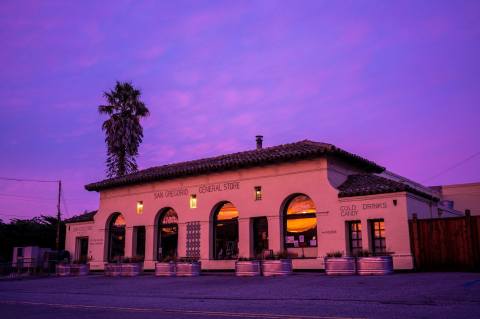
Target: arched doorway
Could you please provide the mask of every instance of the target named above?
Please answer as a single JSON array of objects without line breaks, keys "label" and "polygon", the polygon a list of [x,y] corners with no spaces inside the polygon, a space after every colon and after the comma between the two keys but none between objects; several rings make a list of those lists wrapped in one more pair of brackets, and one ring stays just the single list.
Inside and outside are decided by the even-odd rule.
[{"label": "arched doorway", "polygon": [[238,256],[238,222],[239,212],[233,204],[229,202],[225,202],[217,205],[213,215],[213,255],[214,259],[224,260],[227,259],[236,259]]},{"label": "arched doorway", "polygon": [[108,262],[113,262],[118,260],[124,257],[125,245],[125,233],[126,223],[124,218],[121,213],[116,213],[112,215],[108,224]]},{"label": "arched doorway", "polygon": [[316,250],[309,249],[317,246],[317,227],[316,208],[314,203],[309,196],[302,194],[297,194],[290,197],[286,202],[283,213],[284,223],[284,247],[289,251],[295,253],[295,255],[303,257],[308,257],[309,255],[316,254]]},{"label": "arched doorway", "polygon": [[167,208],[160,212],[160,216],[158,221],[157,240],[157,260],[167,257],[173,257],[177,256],[178,236],[178,216],[176,212],[171,208]]}]

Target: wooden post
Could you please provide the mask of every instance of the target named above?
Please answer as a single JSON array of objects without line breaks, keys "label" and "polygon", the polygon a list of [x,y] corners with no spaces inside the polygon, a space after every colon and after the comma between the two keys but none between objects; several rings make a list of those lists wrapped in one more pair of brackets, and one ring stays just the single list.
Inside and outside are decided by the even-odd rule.
[{"label": "wooden post", "polygon": [[58,184],[58,193],[57,212],[57,224],[56,243],[56,249],[58,253],[60,246],[60,231],[61,213],[61,208],[60,204],[61,200],[61,182],[59,179]]},{"label": "wooden post", "polygon": [[419,239],[419,234],[418,225],[417,214],[413,214],[413,219],[411,222],[411,243],[412,251],[414,259],[414,266],[416,270],[419,270],[421,266],[420,248]]},{"label": "wooden post", "polygon": [[474,263],[475,255],[473,249],[473,243],[474,245],[473,238],[472,225],[471,214],[469,209],[465,210],[465,240],[466,238],[465,246],[467,251],[468,261],[468,266],[472,271],[474,267]]}]

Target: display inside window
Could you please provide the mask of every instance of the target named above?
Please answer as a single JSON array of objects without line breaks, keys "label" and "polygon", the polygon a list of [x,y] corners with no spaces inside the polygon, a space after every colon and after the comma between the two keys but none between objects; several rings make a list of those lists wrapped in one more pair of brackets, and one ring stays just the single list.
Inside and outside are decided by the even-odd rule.
[{"label": "display inside window", "polygon": [[307,195],[298,195],[290,201],[286,209],[286,213],[284,214],[285,222],[285,234],[284,243],[286,248],[317,247],[317,229],[316,208],[312,200]]},{"label": "display inside window", "polygon": [[238,256],[238,219],[239,213],[235,206],[231,203],[227,202],[220,207],[214,218],[214,255],[215,259],[236,259]]},{"label": "display inside window", "polygon": [[359,221],[349,221],[351,222],[347,222],[349,234],[349,251],[351,256],[357,256],[362,250],[362,231],[361,222]]},{"label": "display inside window", "polygon": [[384,220],[382,219],[380,220],[370,220],[371,226],[372,251],[374,254],[378,254],[385,253],[386,251],[386,242],[385,235]]}]

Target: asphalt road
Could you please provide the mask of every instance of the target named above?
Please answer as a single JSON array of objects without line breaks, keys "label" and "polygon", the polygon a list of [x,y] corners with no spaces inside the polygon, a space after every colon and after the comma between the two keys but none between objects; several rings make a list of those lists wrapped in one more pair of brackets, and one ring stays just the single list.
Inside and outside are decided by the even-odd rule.
[{"label": "asphalt road", "polygon": [[480,318],[480,273],[426,273],[398,274],[382,277],[329,277],[319,273],[296,273],[290,277],[280,278],[238,278],[230,274],[210,274],[195,278],[157,278],[149,274],[131,278],[109,278],[102,275],[92,275],[84,277],[28,279],[20,280],[0,280],[0,318],[26,319],[31,318],[186,318],[272,318],[276,319],[295,318],[313,319],[322,318]]}]

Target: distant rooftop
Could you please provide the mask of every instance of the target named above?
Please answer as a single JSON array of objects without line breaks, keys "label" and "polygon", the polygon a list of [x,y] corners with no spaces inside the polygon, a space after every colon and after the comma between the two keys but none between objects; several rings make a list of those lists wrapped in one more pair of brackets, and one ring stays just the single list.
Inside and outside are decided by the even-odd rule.
[{"label": "distant rooftop", "polygon": [[94,219],[94,217],[97,212],[97,210],[89,212],[88,212],[78,215],[77,215],[65,220],[65,223],[73,223],[84,222],[93,221]]}]

